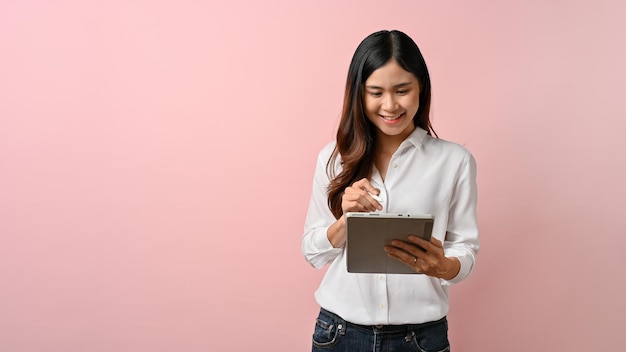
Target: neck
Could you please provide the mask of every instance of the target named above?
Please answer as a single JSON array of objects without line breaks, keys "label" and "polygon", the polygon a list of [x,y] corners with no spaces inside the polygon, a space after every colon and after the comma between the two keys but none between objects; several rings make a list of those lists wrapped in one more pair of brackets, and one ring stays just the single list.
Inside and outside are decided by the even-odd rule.
[{"label": "neck", "polygon": [[377,137],[377,144],[376,149],[377,153],[389,154],[393,154],[398,148],[403,141],[407,138],[410,133],[405,135],[404,134],[400,135],[392,136],[386,135],[380,132]]},{"label": "neck", "polygon": [[383,138],[378,138],[376,149],[377,153],[382,154],[393,154],[398,148],[404,139],[393,138],[393,139],[388,136],[384,136]]}]

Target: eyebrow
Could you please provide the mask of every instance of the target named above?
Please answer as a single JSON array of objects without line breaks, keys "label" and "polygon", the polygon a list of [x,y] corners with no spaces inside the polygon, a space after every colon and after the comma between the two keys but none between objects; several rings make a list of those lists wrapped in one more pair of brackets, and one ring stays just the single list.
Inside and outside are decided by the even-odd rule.
[{"label": "eyebrow", "polygon": [[[404,83],[400,83],[393,86],[393,88],[398,88],[407,86],[412,84],[412,82],[402,82]],[[382,87],[371,85],[367,85],[366,88],[371,89],[383,89]]]}]

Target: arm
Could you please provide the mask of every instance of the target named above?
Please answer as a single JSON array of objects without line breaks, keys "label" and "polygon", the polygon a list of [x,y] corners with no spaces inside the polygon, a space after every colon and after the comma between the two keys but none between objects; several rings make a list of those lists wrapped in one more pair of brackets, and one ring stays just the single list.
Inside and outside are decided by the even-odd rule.
[{"label": "arm", "polygon": [[[328,207],[327,188],[330,181],[326,169],[326,164],[332,150],[328,145],[318,157],[310,203],[305,223],[305,231],[302,241],[302,253],[310,264],[317,268],[322,267],[336,258],[343,249],[346,241],[346,222],[345,215],[336,220]],[[343,214],[350,212],[365,212],[383,209],[381,204],[373,198],[371,194],[379,194],[380,190],[373,187],[367,178],[363,178],[345,189],[342,199],[342,208]]]},{"label": "arm", "polygon": [[450,206],[446,237],[443,246],[446,257],[456,257],[460,264],[459,272],[456,276],[448,280],[443,280],[444,284],[449,285],[457,283],[468,277],[474,267],[479,246],[479,237],[476,211],[477,203],[476,162],[472,156],[468,151],[461,167],[460,172],[453,195]]},{"label": "arm", "polygon": [[409,242],[395,240],[388,246],[384,247],[389,256],[396,259],[420,273],[442,279],[443,285],[449,285],[460,281],[467,277],[473,268],[478,247],[478,234],[476,220],[476,184],[475,179],[476,171],[475,162],[468,152],[459,170],[449,208],[449,215],[446,234],[444,243],[433,237],[429,242],[415,236],[409,236]]},{"label": "arm", "polygon": [[[327,146],[318,156],[313,182],[311,197],[305,222],[304,233],[302,240],[302,252],[306,260],[313,266],[319,269],[332,261],[340,254],[343,249],[343,242],[336,239],[341,239],[341,231],[345,232],[345,221],[340,218],[340,220],[336,220],[328,208],[327,193],[327,187],[330,181],[326,172],[326,164],[332,151],[332,146]],[[336,247],[330,242],[329,238],[335,239]]]}]

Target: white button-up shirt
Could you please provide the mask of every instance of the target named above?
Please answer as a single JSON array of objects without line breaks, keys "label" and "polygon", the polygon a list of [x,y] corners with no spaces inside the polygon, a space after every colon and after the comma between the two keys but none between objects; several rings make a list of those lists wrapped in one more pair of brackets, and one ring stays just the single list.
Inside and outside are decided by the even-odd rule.
[{"label": "white button-up shirt", "polygon": [[[403,142],[392,156],[384,183],[375,166],[370,179],[372,186],[380,189],[384,213],[434,214],[435,220],[432,235],[443,242],[446,256],[459,258],[461,265],[459,274],[453,279],[448,281],[419,274],[364,274],[347,272],[345,248],[333,248],[327,237],[327,230],[336,220],[328,207],[327,189],[330,180],[326,167],[336,142],[330,143],[319,153],[302,242],[302,252],[309,263],[319,269],[331,263],[315,295],[319,305],[353,323],[369,325],[386,324],[414,324],[438,320],[448,313],[448,286],[466,278],[473,269],[479,245],[476,211],[477,203],[476,163],[469,151],[457,144],[429,136],[425,130],[416,127],[413,133]],[[334,166],[337,174],[341,167],[338,159]]]}]

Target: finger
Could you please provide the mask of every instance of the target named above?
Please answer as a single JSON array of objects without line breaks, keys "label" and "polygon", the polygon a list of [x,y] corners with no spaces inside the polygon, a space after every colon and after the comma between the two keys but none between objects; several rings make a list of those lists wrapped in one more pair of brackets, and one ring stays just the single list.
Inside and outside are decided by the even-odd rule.
[{"label": "finger", "polygon": [[422,241],[417,242],[415,241],[408,242],[400,241],[403,242],[407,245],[411,246],[411,247],[416,249],[418,254],[425,253],[423,252],[428,252],[428,247],[427,249],[428,242],[426,241],[421,240],[423,239],[417,238]]},{"label": "finger", "polygon": [[384,249],[387,254],[392,257],[401,260],[403,255],[407,255],[407,253],[406,252],[401,250],[396,247],[392,246],[384,246]]},{"label": "finger", "polygon": [[423,248],[434,260],[439,261],[446,255],[444,251],[442,242],[434,237],[431,237],[431,241],[429,242],[416,236],[409,236],[410,241]]},{"label": "finger", "polygon": [[424,248],[425,252],[423,256],[419,256],[424,260],[424,262],[434,268],[438,267],[441,261],[445,258],[445,254],[442,245],[441,241],[440,241],[434,237],[431,237],[431,241],[429,242],[416,236],[410,235],[409,239],[418,246]]},{"label": "finger", "polygon": [[441,241],[434,237],[431,237],[431,244],[438,248],[443,248],[443,245]]},{"label": "finger", "polygon": [[358,202],[362,207],[368,211],[373,211],[377,210],[377,206],[375,203],[375,201],[368,199],[368,196],[361,196],[358,200]]},{"label": "finger", "polygon": [[377,210],[368,200],[363,198],[363,196],[357,193],[350,193],[346,192],[342,197],[342,208],[344,212],[365,212],[372,211]]},{"label": "finger", "polygon": [[372,195],[376,196],[380,195],[380,191],[379,189],[372,186],[368,179],[364,178],[360,180],[353,183],[350,187],[346,188],[345,192],[363,192],[360,194],[363,194],[367,193],[371,196]]},{"label": "finger", "polygon": [[413,258],[413,255],[405,250],[397,246],[391,245],[384,245],[384,250],[388,253],[398,257],[404,258],[404,257],[408,258],[409,256]]},{"label": "finger", "polygon": [[430,242],[423,239],[417,236],[411,235],[407,238],[413,243],[414,243],[423,248],[427,251],[438,252],[442,252],[443,248],[441,241],[440,241],[434,237],[431,237],[431,241]]},{"label": "finger", "polygon": [[380,194],[380,190],[376,188],[373,187],[370,182],[367,178],[364,178],[360,180],[355,182],[352,186],[375,195],[379,195]]},{"label": "finger", "polygon": [[401,262],[412,269],[419,273],[424,273],[428,270],[427,265],[424,261],[417,257],[413,256],[406,252],[392,246],[386,246],[385,249],[389,257]]},{"label": "finger", "polygon": [[359,187],[355,184],[344,191],[344,199],[351,201],[359,202],[363,207],[369,211],[382,210],[382,205],[372,197],[371,193]]},{"label": "finger", "polygon": [[367,178],[363,178],[359,180],[354,182],[351,186],[357,188],[362,189],[366,189],[367,186],[371,187],[371,185],[368,179]]},{"label": "finger", "polygon": [[420,237],[413,235],[409,235],[408,237],[409,241],[420,246],[421,247],[426,248],[430,246],[431,244],[431,242],[425,240]]},{"label": "finger", "polygon": [[378,200],[373,197],[372,198],[372,193],[368,192],[365,192],[365,193],[362,197],[363,200],[367,201],[368,205],[370,205],[372,207],[372,211],[377,210],[381,210],[383,209],[382,205]]},{"label": "finger", "polygon": [[392,240],[391,245],[400,249],[406,252],[412,256],[418,257],[420,258],[425,257],[426,253],[426,251],[422,248],[420,246],[403,241],[399,240]]},{"label": "finger", "polygon": [[348,200],[344,200],[342,203],[342,209],[346,212],[365,212],[369,211],[367,208],[357,201],[356,200],[352,201]]},{"label": "finger", "polygon": [[440,271],[439,268],[441,263],[437,256],[434,256],[426,252],[409,252],[409,248],[414,245],[409,243],[405,243],[409,247],[405,247],[402,243],[404,241],[394,240],[390,246],[385,246],[384,250],[387,252],[388,256],[401,262],[408,266],[417,272],[436,277],[440,277],[436,274]]},{"label": "finger", "polygon": [[384,249],[387,253],[389,256],[402,262],[409,265],[413,265],[417,261],[417,257],[407,252],[406,251],[393,246],[385,246]]}]

